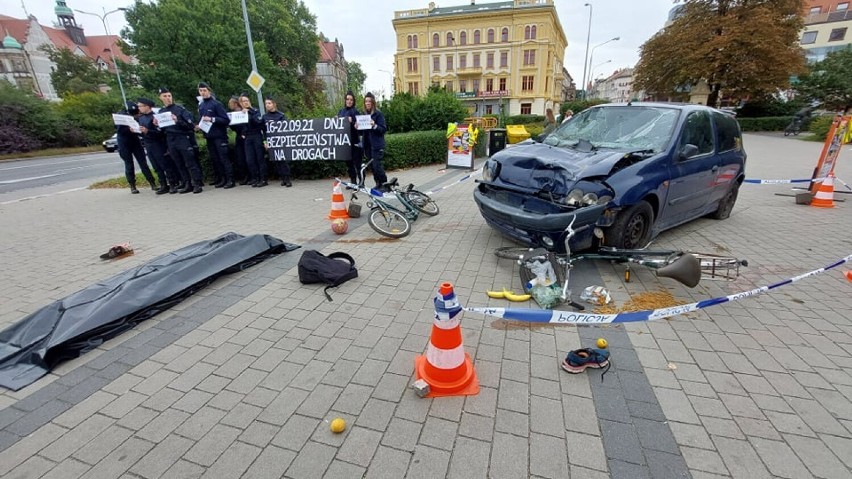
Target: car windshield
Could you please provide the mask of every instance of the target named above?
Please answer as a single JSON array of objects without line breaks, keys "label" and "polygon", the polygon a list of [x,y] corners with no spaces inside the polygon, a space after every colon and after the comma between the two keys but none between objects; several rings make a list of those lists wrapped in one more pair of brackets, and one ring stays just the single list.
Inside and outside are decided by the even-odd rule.
[{"label": "car windshield", "polygon": [[545,138],[543,142],[549,145],[575,147],[583,140],[588,141],[594,148],[609,148],[620,149],[662,151],[669,145],[679,114],[679,110],[672,108],[645,106],[605,106],[588,109],[576,115]]}]

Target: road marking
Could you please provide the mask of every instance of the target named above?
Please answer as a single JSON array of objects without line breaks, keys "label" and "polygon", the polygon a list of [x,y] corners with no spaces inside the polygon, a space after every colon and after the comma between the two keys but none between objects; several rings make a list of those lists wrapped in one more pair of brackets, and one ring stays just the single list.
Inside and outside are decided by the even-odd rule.
[{"label": "road marking", "polygon": [[[99,158],[84,158],[80,159],[55,162],[41,162],[38,164],[16,166],[4,167],[0,167],[0,171],[4,171],[17,169],[39,167],[58,165],[68,163],[72,163],[86,161],[95,161]],[[106,153],[97,153],[94,155],[103,155]],[[29,161],[27,160],[15,160],[15,162],[20,161]]]},{"label": "road marking", "polygon": [[57,173],[58,174],[45,175],[41,176],[24,178],[12,180],[0,181],[0,184],[11,184],[47,178],[59,176],[61,175]]},{"label": "road marking", "polygon": [[4,205],[36,199],[54,196],[67,193],[84,190],[88,189],[88,187],[80,187],[72,189],[65,190],[54,193],[39,195],[11,200],[3,202],[0,202],[0,205]]}]

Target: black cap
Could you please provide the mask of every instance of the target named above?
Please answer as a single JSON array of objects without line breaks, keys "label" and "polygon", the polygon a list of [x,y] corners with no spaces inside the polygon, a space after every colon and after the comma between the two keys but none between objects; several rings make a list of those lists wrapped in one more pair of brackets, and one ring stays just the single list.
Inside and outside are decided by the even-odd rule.
[{"label": "black cap", "polygon": [[199,89],[203,88],[210,89],[210,87],[207,83],[202,81],[198,83],[197,88]]},{"label": "black cap", "polygon": [[152,107],[156,104],[151,99],[145,98],[139,98],[137,101],[138,104],[143,104],[149,107]]},{"label": "black cap", "polygon": [[170,93],[170,90],[166,87],[160,87],[158,91],[158,94]]},{"label": "black cap", "polygon": [[365,96],[364,95],[365,100],[367,98],[369,98],[375,101],[375,97],[371,92],[367,92]]},{"label": "black cap", "polygon": [[130,101],[126,101],[126,109],[127,113],[131,114],[131,115],[139,113],[139,111],[138,106],[134,103]]}]

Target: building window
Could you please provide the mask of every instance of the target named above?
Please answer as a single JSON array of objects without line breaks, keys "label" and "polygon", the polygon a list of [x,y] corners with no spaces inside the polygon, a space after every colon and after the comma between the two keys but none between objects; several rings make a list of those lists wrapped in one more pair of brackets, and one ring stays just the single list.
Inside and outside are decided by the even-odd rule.
[{"label": "building window", "polygon": [[462,31],[460,34],[460,44],[462,45],[466,45],[467,43],[467,35],[465,31]]},{"label": "building window", "polygon": [[419,82],[409,82],[408,85],[408,93],[414,95],[419,95]]},{"label": "building window", "polygon": [[504,68],[508,66],[508,52],[501,52],[500,61],[500,67]]},{"label": "building window", "polygon": [[414,35],[413,38],[413,48],[415,48],[415,49],[419,47],[418,42],[419,35]]},{"label": "building window", "polygon": [[487,53],[487,57],[486,68],[494,68],[494,53]]},{"label": "building window", "polygon": [[486,86],[485,90],[488,92],[494,91],[493,90],[493,80],[492,78],[488,78],[487,80],[486,78]]},{"label": "building window", "polygon": [[461,54],[459,58],[459,68],[464,70],[467,66],[467,54]]},{"label": "building window", "polygon": [[453,71],[453,56],[449,55],[446,58],[446,71]]},{"label": "building window", "polygon": [[488,43],[494,43],[494,31],[493,29],[489,29],[487,35],[487,39]]},{"label": "building window", "polygon": [[524,32],[524,36],[525,40],[529,40],[530,38],[531,30],[530,26],[526,26]]},{"label": "building window", "polygon": [[486,105],[485,108],[485,114],[489,115],[493,114],[493,106],[491,105]]},{"label": "building window", "polygon": [[829,37],[829,41],[840,41],[844,40],[847,29],[845,26],[844,28],[840,28],[832,29]]},{"label": "building window", "polygon": [[812,44],[816,42],[817,34],[819,32],[813,31],[809,31],[803,33],[801,41],[801,44]]},{"label": "building window", "polygon": [[522,103],[521,106],[521,114],[523,115],[527,115],[531,114],[531,103]]},{"label": "building window", "polygon": [[454,41],[454,39],[452,33],[448,32],[446,36],[446,45],[449,46],[453,45]]},{"label": "building window", "polygon": [[527,66],[531,66],[535,65],[535,50],[524,50],[524,54],[523,65]]},{"label": "building window", "polygon": [[432,39],[432,47],[438,47],[439,45],[439,35],[436,33],[434,33]]},{"label": "building window", "polygon": [[847,11],[849,6],[849,2],[845,2],[843,3],[839,3],[836,7],[836,11]]},{"label": "building window", "polygon": [[440,59],[438,56],[434,56],[433,59],[433,71],[440,71]]},{"label": "building window", "polygon": [[477,92],[479,91],[480,87],[480,80],[478,79],[474,79],[472,85],[472,91],[476,93]]},{"label": "building window", "polygon": [[453,92],[453,81],[447,81],[445,85],[446,85],[446,90],[449,92]]},{"label": "building window", "polygon": [[434,88],[440,88],[440,84],[439,81],[433,81],[431,85]]},{"label": "building window", "polygon": [[531,28],[531,39],[533,39],[533,40],[537,38],[537,28],[534,24]]},{"label": "building window", "polygon": [[408,58],[407,61],[407,71],[410,72],[417,72],[418,70],[418,59],[416,58]]},{"label": "building window", "polygon": [[475,30],[474,33],[474,44],[480,44],[481,42],[481,35],[479,30]]},{"label": "building window", "polygon": [[503,77],[499,79],[499,90],[501,91],[505,91],[507,90],[506,85],[507,79],[504,77]]},{"label": "building window", "polygon": [[811,7],[809,13],[810,14],[812,15],[821,13],[821,7],[819,6],[814,6],[816,7]]},{"label": "building window", "polygon": [[509,32],[508,28],[504,27],[501,32],[501,42],[505,42],[504,43],[509,41],[508,36],[509,36]]},{"label": "building window", "polygon": [[413,36],[409,35],[407,37],[407,48],[409,49],[413,48],[413,42],[412,37]]},{"label": "building window", "polygon": [[467,84],[466,80],[459,80],[459,91],[463,93],[467,92],[466,85]]},{"label": "building window", "polygon": [[473,67],[476,68],[480,68],[481,66],[481,60],[480,62],[481,55],[478,53],[474,53],[473,56]]},{"label": "building window", "polygon": [[544,93],[546,94],[548,92],[549,88],[549,77],[546,77],[546,81]]},{"label": "building window", "polygon": [[522,91],[532,91],[534,87],[533,88],[534,80],[534,76],[523,76],[522,79]]}]

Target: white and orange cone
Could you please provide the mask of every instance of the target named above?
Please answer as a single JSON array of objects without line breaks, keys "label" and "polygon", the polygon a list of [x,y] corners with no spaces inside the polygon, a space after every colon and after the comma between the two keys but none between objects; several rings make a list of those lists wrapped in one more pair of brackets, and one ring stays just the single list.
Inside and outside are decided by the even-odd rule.
[{"label": "white and orange cone", "polygon": [[464,351],[460,321],[461,308],[456,297],[451,283],[446,282],[441,284],[438,294],[434,300],[436,314],[426,354],[415,358],[415,379],[425,381],[429,386],[429,394],[424,397],[475,395],[479,392],[478,379],[470,356]]},{"label": "white and orange cone", "polygon": [[332,197],[332,207],[327,219],[349,219],[350,217],[345,206],[345,201],[339,181],[334,182]]},{"label": "white and orange cone", "polygon": [[834,208],[833,198],[834,199],[834,174],[829,174],[819,186],[809,206],[825,208]]}]

